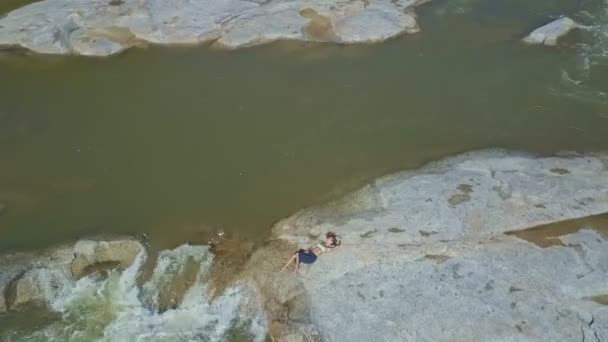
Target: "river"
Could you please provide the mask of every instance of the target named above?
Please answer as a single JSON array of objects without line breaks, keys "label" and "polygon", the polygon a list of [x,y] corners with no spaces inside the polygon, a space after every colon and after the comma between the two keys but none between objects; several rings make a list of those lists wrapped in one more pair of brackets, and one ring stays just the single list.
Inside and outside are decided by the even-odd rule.
[{"label": "river", "polygon": [[[146,234],[153,244],[171,248],[187,241],[202,241],[219,230],[248,239],[264,240],[274,222],[305,206],[323,202],[376,177],[462,151],[490,147],[501,147],[543,153],[567,150],[591,151],[608,149],[608,60],[607,16],[604,1],[453,1],[435,1],[419,9],[421,32],[377,45],[361,46],[316,45],[288,42],[230,52],[215,51],[202,47],[153,47],[132,49],[118,56],[106,58],[44,56],[8,51],[0,55],[0,202],[5,207],[0,214],[0,250],[29,249],[92,234]],[[533,29],[564,13],[592,27],[570,36],[561,47],[551,48],[524,45],[519,40]],[[12,0],[0,8],[4,12],[24,2]]]}]

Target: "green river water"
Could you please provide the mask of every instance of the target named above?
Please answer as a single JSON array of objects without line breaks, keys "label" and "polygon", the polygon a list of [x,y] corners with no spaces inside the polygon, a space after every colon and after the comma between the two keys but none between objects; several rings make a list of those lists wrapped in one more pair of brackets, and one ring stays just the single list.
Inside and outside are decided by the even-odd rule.
[{"label": "green river water", "polygon": [[[172,246],[220,229],[248,238],[264,239],[274,222],[305,206],[318,203],[356,187],[366,180],[462,151],[492,147],[503,147],[545,153],[567,150],[589,151],[608,150],[608,81],[606,6],[603,1],[456,0],[435,2],[419,9],[421,33],[370,46],[335,46],[286,43],[231,52],[211,51],[203,47],[133,49],[121,55],[108,58],[41,56],[10,52],[0,55],[0,201],[5,207],[0,216],[0,250],[33,248],[89,234],[107,233],[146,234],[153,240]],[[519,41],[526,33],[560,14],[568,14],[594,27],[569,37],[562,47],[548,48],[525,45]],[[23,2],[11,0],[0,7],[4,12]]]}]

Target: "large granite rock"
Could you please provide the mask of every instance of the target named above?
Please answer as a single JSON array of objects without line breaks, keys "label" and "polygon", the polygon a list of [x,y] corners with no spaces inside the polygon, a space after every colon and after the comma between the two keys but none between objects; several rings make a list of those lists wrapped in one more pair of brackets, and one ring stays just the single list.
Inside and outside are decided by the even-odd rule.
[{"label": "large granite rock", "polygon": [[[278,223],[274,228],[275,242],[253,255],[250,267],[266,299],[267,308],[280,336],[287,336],[287,341],[310,340],[311,324],[326,341],[536,341],[541,340],[570,341],[607,335],[606,307],[589,299],[608,294],[608,241],[605,236],[591,230],[555,232],[557,242],[545,248],[504,233],[552,222],[608,212],[608,155],[567,155],[545,158],[499,151],[483,151],[462,155],[429,165],[418,171],[401,173],[379,179],[357,192],[329,205],[304,210]],[[304,266],[300,278],[275,273],[280,267],[275,260],[288,258],[293,248],[278,249],[276,245],[286,241],[302,247],[308,246],[329,229],[339,234],[343,242],[342,246],[322,257],[311,267]]]},{"label": "large granite rock", "polygon": [[82,240],[77,242],[74,246],[74,259],[71,264],[71,271],[73,276],[77,279],[90,273],[105,268],[110,268],[119,267],[124,269],[131,265],[137,256],[144,251],[144,247],[138,241],[131,239],[106,241],[88,240]]},{"label": "large granite rock", "polygon": [[278,40],[293,40],[344,43],[369,43],[383,41],[401,34],[419,31],[412,8],[426,0],[380,0],[376,1],[358,0],[345,1],[327,0],[176,0],[172,1],[158,0],[44,0],[15,10],[0,20],[0,46],[19,46],[39,53],[56,54],[75,54],[95,56],[105,56],[118,53],[132,46],[146,42],[157,44],[190,44],[209,43],[216,47],[232,49],[262,44]]},{"label": "large granite rock", "polygon": [[557,45],[559,39],[563,37],[573,30],[580,27],[575,21],[567,17],[561,17],[535,30],[523,39],[524,43],[553,46]]}]

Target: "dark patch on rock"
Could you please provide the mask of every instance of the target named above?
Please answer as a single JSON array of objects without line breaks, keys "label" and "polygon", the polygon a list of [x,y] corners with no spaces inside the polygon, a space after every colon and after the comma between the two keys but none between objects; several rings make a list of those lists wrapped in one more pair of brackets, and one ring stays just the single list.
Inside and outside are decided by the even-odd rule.
[{"label": "dark patch on rock", "polygon": [[473,188],[472,185],[468,184],[460,184],[457,188],[457,189],[466,194],[469,194],[473,192]]},{"label": "dark patch on rock", "polygon": [[514,286],[510,286],[509,291],[511,293],[522,291],[523,291],[523,290]]},{"label": "dark patch on rock", "polygon": [[118,6],[124,4],[124,0],[110,0],[108,4],[111,6]]},{"label": "dark patch on rock", "polygon": [[437,234],[437,232],[435,231],[430,231],[430,232],[422,230],[419,230],[420,235],[424,237],[429,237],[430,235]]},{"label": "dark patch on rock", "polygon": [[382,290],[379,291],[379,296],[382,297],[384,297],[385,292]]},{"label": "dark patch on rock", "polygon": [[546,206],[544,204],[540,203],[538,204],[536,204],[535,207],[537,208],[546,209]]},{"label": "dark patch on rock", "polygon": [[452,206],[456,206],[463,203],[468,202],[469,202],[471,198],[470,197],[468,194],[454,194],[448,199],[448,203]]},{"label": "dark patch on rock", "polygon": [[423,257],[426,259],[434,261],[438,264],[441,264],[445,262],[450,259],[450,257],[445,255],[440,255],[428,254]]},{"label": "dark patch on rock", "polygon": [[484,290],[489,291],[494,289],[493,284],[494,281],[490,281],[485,285]]},{"label": "dark patch on rock", "polygon": [[432,198],[428,198],[424,201],[428,203],[433,202]]},{"label": "dark patch on rock", "polygon": [[392,233],[401,233],[406,231],[404,229],[400,229],[396,227],[390,227],[392,228],[388,228],[388,231]]},{"label": "dark patch on rock", "polygon": [[511,309],[515,309],[517,304],[516,302],[511,302],[510,307]]},{"label": "dark patch on rock", "polygon": [[367,233],[361,234],[360,233],[360,237],[363,238],[369,238],[378,231],[375,228],[374,230],[366,232]]},{"label": "dark patch on rock", "polygon": [[463,275],[458,274],[458,272],[462,266],[460,265],[462,264],[456,264],[452,266],[452,275],[454,279],[460,279],[464,277],[465,276],[461,276]]},{"label": "dark patch on rock", "polygon": [[569,174],[570,172],[569,170],[562,168],[553,168],[549,170],[551,171],[550,172],[560,175],[562,175]]},{"label": "dark patch on rock", "polygon": [[359,291],[357,291],[357,296],[363,300],[366,300],[366,297]]},{"label": "dark patch on rock", "polygon": [[521,333],[522,331],[523,333],[523,328],[518,324],[516,324],[515,327],[517,330],[517,331]]},{"label": "dark patch on rock", "polygon": [[472,185],[463,183],[464,184],[460,184],[457,188],[461,193],[457,194],[453,194],[448,200],[448,203],[453,207],[463,203],[468,202],[471,200],[470,194],[474,191]]},{"label": "dark patch on rock", "polygon": [[506,200],[510,198],[511,198],[512,195],[510,191],[506,190],[499,186],[493,186],[492,188],[499,196],[502,200]]},{"label": "dark patch on rock", "polygon": [[103,278],[108,278],[110,271],[120,267],[121,263],[114,261],[106,261],[89,265],[84,268],[79,275],[79,277],[85,277],[92,274],[96,273]]}]

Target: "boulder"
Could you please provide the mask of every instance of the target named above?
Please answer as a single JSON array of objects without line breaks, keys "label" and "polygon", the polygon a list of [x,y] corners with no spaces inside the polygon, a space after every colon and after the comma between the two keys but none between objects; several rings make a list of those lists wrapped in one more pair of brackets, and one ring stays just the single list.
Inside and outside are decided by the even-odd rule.
[{"label": "boulder", "polygon": [[580,27],[575,21],[567,17],[561,17],[535,30],[523,39],[524,43],[552,46],[557,45],[559,39],[563,37],[573,30]]},{"label": "boulder", "polygon": [[131,239],[106,241],[84,240],[80,240],[74,246],[74,259],[71,264],[71,271],[74,278],[78,279],[95,271],[118,267],[122,269],[126,268],[132,264],[138,254],[142,253],[145,249],[138,241]]},{"label": "boulder", "polygon": [[72,259],[71,246],[65,245],[37,252],[22,252],[5,254],[0,256],[0,313],[10,310],[15,310],[30,304],[42,304],[47,303],[57,297],[69,283],[71,278],[69,266]]},{"label": "boulder", "polygon": [[15,310],[27,305],[44,305],[51,302],[58,297],[71,283],[71,276],[67,270],[60,268],[36,267],[24,272],[13,279],[6,291],[5,297],[10,310]]},{"label": "boulder", "polygon": [[[608,212],[608,156],[604,154],[586,155],[572,154],[550,157],[542,157],[499,150],[468,153],[428,165],[419,170],[399,173],[379,179],[340,200],[319,207],[306,209],[278,223],[273,230],[275,241],[269,246],[256,252],[249,266],[267,303],[275,303],[275,311],[269,311],[270,319],[286,324],[312,325],[326,341],[392,341],[577,340],[587,336],[606,336],[605,306],[589,299],[608,294],[608,241],[604,235],[582,226],[564,233],[557,228],[548,230],[558,242],[545,247],[522,239],[510,232],[560,221]],[[342,245],[323,256],[312,266],[303,266],[301,278],[277,273],[280,267],[275,260],[287,260],[294,249],[284,250],[275,247],[282,241],[308,248],[324,231],[335,231],[342,240]],[[312,340],[296,329],[277,328],[292,340]]]},{"label": "boulder", "polygon": [[334,0],[270,0],[266,1],[234,0],[178,0],[174,1],[156,0],[43,0],[12,11],[0,19],[0,46],[19,46],[39,53],[56,54],[74,54],[94,56],[108,56],[143,43],[166,44],[194,44],[207,43],[219,48],[231,49],[268,43],[278,40],[292,40],[343,43],[370,43],[383,41],[404,33],[413,33],[419,31],[413,9],[416,5],[427,1],[415,0],[340,1]]}]

